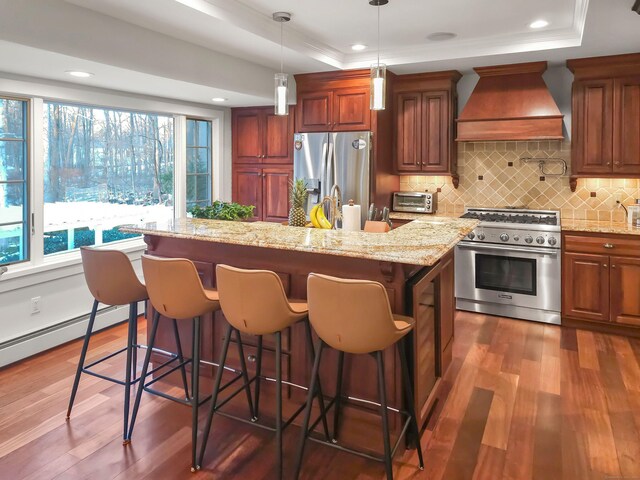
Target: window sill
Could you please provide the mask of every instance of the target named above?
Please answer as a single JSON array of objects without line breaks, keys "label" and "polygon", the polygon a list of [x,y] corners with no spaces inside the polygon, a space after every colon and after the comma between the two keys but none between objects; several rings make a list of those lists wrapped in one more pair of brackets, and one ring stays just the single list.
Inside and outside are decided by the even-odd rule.
[{"label": "window sill", "polygon": [[[55,254],[47,258],[41,263],[36,265],[30,262],[7,266],[9,270],[0,277],[0,294],[6,292],[28,286],[82,273],[81,261],[79,249],[72,252],[61,254]],[[130,239],[109,246],[108,248],[121,251],[131,256],[140,253],[145,250],[146,246],[142,238]]]}]

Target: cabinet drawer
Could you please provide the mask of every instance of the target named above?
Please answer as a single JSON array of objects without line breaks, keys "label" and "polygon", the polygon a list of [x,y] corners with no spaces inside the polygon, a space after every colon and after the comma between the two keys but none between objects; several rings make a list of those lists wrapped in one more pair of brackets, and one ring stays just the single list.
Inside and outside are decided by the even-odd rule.
[{"label": "cabinet drawer", "polygon": [[613,236],[592,236],[570,235],[564,235],[564,250],[579,253],[606,254],[610,255],[640,257],[640,238],[635,239]]}]

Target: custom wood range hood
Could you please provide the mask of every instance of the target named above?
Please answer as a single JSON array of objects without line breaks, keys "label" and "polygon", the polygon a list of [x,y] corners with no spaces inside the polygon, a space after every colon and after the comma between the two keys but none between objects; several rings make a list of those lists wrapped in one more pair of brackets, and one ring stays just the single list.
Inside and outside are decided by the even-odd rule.
[{"label": "custom wood range hood", "polygon": [[480,78],[457,122],[457,141],[485,141],[563,139],[562,126],[563,118],[542,77],[547,68],[547,62],[534,62],[499,66],[475,68]]}]

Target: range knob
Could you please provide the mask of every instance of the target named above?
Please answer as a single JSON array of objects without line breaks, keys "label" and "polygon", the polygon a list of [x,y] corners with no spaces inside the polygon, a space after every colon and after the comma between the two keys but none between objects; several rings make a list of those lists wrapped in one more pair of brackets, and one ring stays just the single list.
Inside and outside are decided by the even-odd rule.
[{"label": "range knob", "polygon": [[486,238],[484,232],[483,234],[482,232],[477,235],[478,240],[484,240]]},{"label": "range knob", "polygon": [[507,233],[503,233],[500,235],[500,239],[504,242],[508,241],[509,239],[509,235]]},{"label": "range knob", "polygon": [[475,233],[473,232],[469,232],[471,233],[468,233],[467,237],[472,240],[475,238]]},{"label": "range knob", "polygon": [[520,239],[521,238],[517,235],[514,235],[513,240],[515,241],[519,241]]},{"label": "range knob", "polygon": [[538,236],[536,239],[536,242],[541,245],[544,244],[545,240],[546,239],[542,236]]},{"label": "range knob", "polygon": [[527,235],[524,240],[526,243],[530,244],[534,241],[533,240],[532,236],[528,235]]},{"label": "range knob", "polygon": [[557,244],[557,239],[554,237],[552,236],[548,238],[548,241],[549,245],[554,246]]}]

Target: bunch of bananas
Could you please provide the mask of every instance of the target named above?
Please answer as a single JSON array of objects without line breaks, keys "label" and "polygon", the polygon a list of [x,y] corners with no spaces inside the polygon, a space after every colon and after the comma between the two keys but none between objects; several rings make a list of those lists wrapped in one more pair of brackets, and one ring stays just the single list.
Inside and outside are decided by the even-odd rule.
[{"label": "bunch of bananas", "polygon": [[331,229],[332,225],[326,217],[324,213],[323,206],[322,202],[314,206],[310,212],[310,216],[311,222],[315,228]]}]

